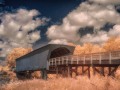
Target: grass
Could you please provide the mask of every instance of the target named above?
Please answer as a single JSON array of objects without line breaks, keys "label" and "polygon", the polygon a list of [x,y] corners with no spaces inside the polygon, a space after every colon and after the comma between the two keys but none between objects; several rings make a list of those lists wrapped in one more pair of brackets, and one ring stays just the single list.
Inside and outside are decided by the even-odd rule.
[{"label": "grass", "polygon": [[89,79],[88,80],[87,76],[80,76],[76,78],[59,78],[49,79],[46,81],[40,79],[36,79],[23,81],[19,81],[11,82],[8,84],[1,86],[0,90],[120,90],[120,80],[110,77],[94,76],[93,76]]}]

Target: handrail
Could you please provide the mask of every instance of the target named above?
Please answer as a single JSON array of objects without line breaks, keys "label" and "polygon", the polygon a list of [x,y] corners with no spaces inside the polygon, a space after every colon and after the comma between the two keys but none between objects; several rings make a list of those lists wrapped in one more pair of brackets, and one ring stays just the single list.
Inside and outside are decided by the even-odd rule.
[{"label": "handrail", "polygon": [[111,64],[112,62],[112,60],[116,59],[120,59],[120,51],[115,51],[117,52],[113,51],[115,52],[103,53],[96,53],[92,54],[78,55],[72,55],[64,56],[53,58],[52,57],[49,61],[51,66],[52,65],[56,65],[60,64],[58,65],[68,64],[69,63],[74,64],[74,60],[76,63],[77,64],[79,64],[79,61],[82,61],[84,65],[85,63],[86,65],[86,61],[90,61],[90,64],[93,64],[93,61],[98,60],[100,65],[101,64],[102,64],[103,59],[104,60],[108,60],[108,63]]}]

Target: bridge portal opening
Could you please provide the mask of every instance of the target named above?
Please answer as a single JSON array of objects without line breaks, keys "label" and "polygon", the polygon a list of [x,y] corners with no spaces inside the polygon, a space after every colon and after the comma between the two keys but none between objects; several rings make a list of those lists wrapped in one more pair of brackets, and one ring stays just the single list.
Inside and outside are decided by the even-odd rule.
[{"label": "bridge portal opening", "polygon": [[64,47],[59,47],[61,48],[58,48],[52,51],[50,57],[50,58],[61,57],[59,56],[69,55],[70,54],[70,50],[68,50],[68,49]]}]

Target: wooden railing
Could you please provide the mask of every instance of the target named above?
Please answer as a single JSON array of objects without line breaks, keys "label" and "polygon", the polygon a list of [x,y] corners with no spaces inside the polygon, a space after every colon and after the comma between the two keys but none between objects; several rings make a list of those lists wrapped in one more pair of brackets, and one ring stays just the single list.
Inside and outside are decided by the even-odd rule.
[{"label": "wooden railing", "polygon": [[113,64],[113,62],[115,62],[114,65],[115,63],[118,64],[116,63],[120,64],[119,62],[116,62],[116,60],[119,60],[120,62],[120,51],[114,51],[116,52],[104,53],[96,53],[81,55],[71,55],[58,57],[49,59],[49,63],[50,67],[52,65],[58,65],[73,64]]}]

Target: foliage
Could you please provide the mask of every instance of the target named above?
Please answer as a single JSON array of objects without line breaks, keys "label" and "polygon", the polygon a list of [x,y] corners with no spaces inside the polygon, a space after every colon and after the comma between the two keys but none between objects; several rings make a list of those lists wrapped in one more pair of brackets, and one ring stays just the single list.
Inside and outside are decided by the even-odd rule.
[{"label": "foliage", "polygon": [[120,50],[120,38],[118,37],[110,37],[112,38],[108,39],[108,41],[107,41],[103,44],[101,45],[89,43],[86,43],[81,46],[79,45],[69,44],[75,46],[74,56],[75,55],[79,55],[93,53],[105,52],[109,52],[116,51]]},{"label": "foliage", "polygon": [[112,78],[110,77],[106,77],[96,76],[92,77],[89,79],[85,76],[80,76],[76,78],[62,78],[54,79],[50,79],[46,81],[38,79],[28,80],[24,81],[20,81],[12,82],[6,85],[2,86],[0,90],[120,90],[120,81]]},{"label": "foliage", "polygon": [[111,37],[103,46],[103,48],[106,49],[104,50],[108,52],[120,50],[120,38],[115,37]]},{"label": "foliage", "polygon": [[32,48],[14,48],[7,56],[6,61],[7,59],[8,65],[10,68],[15,67],[15,60],[20,57],[32,51]]}]

